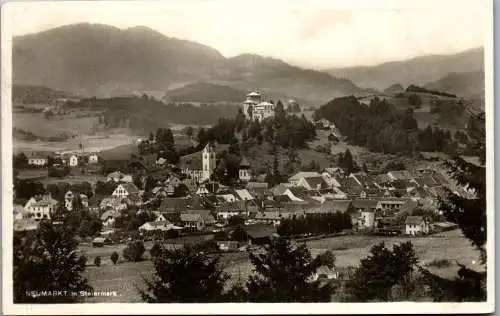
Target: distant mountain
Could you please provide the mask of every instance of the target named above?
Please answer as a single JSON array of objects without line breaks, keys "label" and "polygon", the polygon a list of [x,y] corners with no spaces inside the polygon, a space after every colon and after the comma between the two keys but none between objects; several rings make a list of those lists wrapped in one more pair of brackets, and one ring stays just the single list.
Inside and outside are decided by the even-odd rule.
[{"label": "distant mountain", "polygon": [[46,87],[40,86],[18,85],[14,84],[12,90],[12,102],[22,104],[51,104],[55,103],[59,99],[64,99],[69,98],[73,99],[77,97],[70,93],[63,91],[58,90],[50,89]]},{"label": "distant mountain", "polygon": [[[223,85],[207,82],[197,82],[175,89],[169,90],[164,98],[165,101],[188,102],[198,102],[209,103],[222,102],[241,103],[244,99],[249,90],[242,90]],[[299,98],[292,97],[276,92],[268,92],[263,95],[264,99],[273,100],[280,100],[285,104],[289,99],[293,99],[300,104],[306,102],[306,101]]]},{"label": "distant mountain", "polygon": [[383,89],[395,83],[407,86],[412,84],[421,85],[437,80],[453,72],[469,72],[484,71],[484,52],[483,48],[476,48],[459,53],[448,55],[435,55],[423,56],[402,61],[389,62],[374,66],[366,66],[330,69],[326,70],[333,76],[350,80],[355,84],[361,87],[373,87],[379,89]]},{"label": "distant mountain", "polygon": [[123,30],[105,25],[84,23],[65,26],[34,34],[16,37],[13,41],[13,83],[41,85],[85,95],[118,95],[147,90],[167,90],[172,82],[188,82],[202,78],[209,73],[215,62],[225,59],[219,52],[209,47],[196,43],[167,37],[151,29],[144,27],[136,27]]},{"label": "distant mountain", "polygon": [[144,27],[136,27],[122,30],[112,26],[85,23],[65,26],[34,34],[21,36],[13,38],[13,81],[20,84],[41,85],[74,93],[84,96],[110,96],[135,94],[147,91],[164,91],[200,81],[210,82],[227,86],[246,91],[257,89],[263,92],[270,91],[313,101],[325,101],[337,96],[364,92],[349,80],[336,78],[324,72],[294,67],[280,60],[254,55],[245,54],[227,59],[217,50],[198,43],[167,37],[151,29]]},{"label": "distant mountain", "polygon": [[464,97],[477,98],[484,98],[485,92],[485,81],[484,72],[480,71],[475,72],[455,73],[451,73],[440,79],[436,81],[428,83],[424,85],[425,88],[430,89],[442,91],[454,94],[460,96]]}]

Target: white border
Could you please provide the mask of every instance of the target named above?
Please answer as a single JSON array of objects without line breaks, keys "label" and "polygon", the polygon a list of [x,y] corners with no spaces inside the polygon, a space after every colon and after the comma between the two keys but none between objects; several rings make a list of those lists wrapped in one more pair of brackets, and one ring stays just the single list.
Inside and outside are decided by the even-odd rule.
[{"label": "white border", "polygon": [[[4,3],[1,11],[2,51],[2,68],[1,72],[2,86],[1,126],[2,146],[2,171],[3,178],[1,182],[2,192],[2,244],[8,246],[2,247],[3,314],[30,314],[49,315],[72,314],[141,314],[146,312],[150,314],[305,314],[313,313],[320,314],[334,313],[339,314],[354,314],[371,313],[394,314],[488,313],[493,311],[495,294],[494,283],[494,237],[494,145],[493,77],[493,0],[473,1],[479,5],[483,4],[491,15],[485,15],[485,78],[486,108],[487,175],[488,241],[487,247],[488,257],[488,279],[487,283],[488,295],[487,301],[482,303],[424,303],[406,302],[384,303],[306,303],[280,304],[230,303],[218,304],[178,304],[104,303],[68,304],[49,305],[13,304],[12,281],[12,225],[13,221],[12,202],[12,133],[11,90],[11,28],[9,9],[16,2]],[[228,6],[250,4],[254,7],[260,5],[304,9],[310,8],[343,9],[419,8],[431,8],[436,0],[357,0],[312,0],[306,1],[288,0],[279,0],[270,2],[259,0],[250,2],[219,0],[217,2],[226,2]],[[196,9],[208,9],[215,1],[204,1],[186,0],[168,2],[172,8],[185,8],[191,3],[196,3]],[[451,8],[461,1],[453,0],[439,0],[448,3]],[[89,2],[82,1],[66,3],[83,6]],[[141,1],[126,1],[127,4],[141,5]],[[162,5],[166,2],[155,1]]]}]

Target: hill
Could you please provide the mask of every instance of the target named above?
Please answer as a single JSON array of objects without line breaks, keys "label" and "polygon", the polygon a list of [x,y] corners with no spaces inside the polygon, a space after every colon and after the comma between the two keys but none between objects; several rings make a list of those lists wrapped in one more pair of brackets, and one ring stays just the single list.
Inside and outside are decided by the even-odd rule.
[{"label": "hill", "polygon": [[292,66],[278,59],[251,54],[243,54],[232,58],[227,59],[226,63],[219,63],[215,69],[214,75],[214,79],[222,83],[230,85],[241,89],[250,90],[258,89],[265,92],[272,91],[283,93],[295,98],[300,97],[315,102],[327,100],[337,96],[352,94],[364,93],[364,90],[358,87],[348,80],[334,77],[325,72],[313,70]]},{"label": "hill", "polygon": [[147,90],[165,90],[174,82],[198,80],[209,72],[213,63],[225,58],[215,49],[196,43],[167,37],[151,29],[144,27],[136,27],[123,30],[105,25],[84,23],[65,26],[38,33],[15,37],[13,41],[13,83],[41,85],[72,92],[85,96],[97,95],[102,96],[123,94]]},{"label": "hill", "polygon": [[378,89],[383,89],[397,82],[405,87],[411,84],[421,85],[438,80],[452,72],[469,72],[484,71],[484,52],[483,48],[476,48],[459,53],[447,55],[433,55],[423,56],[402,61],[389,62],[373,66],[367,66],[331,69],[327,70],[331,75],[349,80],[361,87],[372,87]]},{"label": "hill", "polygon": [[405,89],[404,88],[401,84],[394,84],[383,90],[384,94],[392,94],[404,92]]},{"label": "hill", "polygon": [[451,73],[440,79],[436,81],[425,84],[424,87],[428,89],[438,90],[457,95],[464,97],[479,98],[484,98],[485,92],[485,81],[484,72],[480,71],[475,72]]},{"label": "hill", "polygon": [[57,100],[61,99],[72,98],[76,97],[70,93],[63,91],[51,89],[41,86],[17,85],[14,84],[12,88],[12,102],[15,104],[54,104]]},{"label": "hill", "polygon": [[135,27],[127,29],[121,29],[107,25],[82,23],[64,26],[38,33],[14,37],[13,42],[13,82],[18,84],[41,85],[85,96],[108,97],[162,91],[197,82],[205,81],[247,91],[257,89],[263,92],[270,91],[313,101],[317,100],[326,101],[336,96],[364,92],[349,80],[336,78],[327,73],[292,66],[280,60],[254,55],[245,54],[228,59],[215,49],[198,43],[169,37],[145,27]]},{"label": "hill", "polygon": [[164,98],[169,101],[194,102],[204,102],[209,103],[225,101],[228,102],[240,102],[244,99],[247,92],[230,87],[206,82],[198,82],[175,89],[169,90]]}]

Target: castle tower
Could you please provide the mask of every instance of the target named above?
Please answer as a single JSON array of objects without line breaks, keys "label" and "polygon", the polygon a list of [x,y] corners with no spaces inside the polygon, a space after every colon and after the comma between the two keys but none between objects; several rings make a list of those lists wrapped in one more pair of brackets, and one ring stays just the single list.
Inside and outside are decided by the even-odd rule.
[{"label": "castle tower", "polygon": [[216,166],[216,156],[215,151],[213,147],[209,142],[205,147],[202,152],[202,169],[203,167],[202,174],[202,181],[210,179],[210,178],[213,173]]}]

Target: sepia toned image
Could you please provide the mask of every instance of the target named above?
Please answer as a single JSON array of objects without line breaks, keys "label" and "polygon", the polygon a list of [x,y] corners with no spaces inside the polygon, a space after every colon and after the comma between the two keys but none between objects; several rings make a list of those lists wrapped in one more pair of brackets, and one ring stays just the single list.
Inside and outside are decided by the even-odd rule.
[{"label": "sepia toned image", "polygon": [[[359,1],[255,2],[216,0],[181,1],[92,1],[12,2],[2,5],[2,104],[3,290],[4,312],[14,314],[189,313],[316,312],[367,313],[391,309],[391,313],[494,311],[493,40],[492,1]],[[225,303],[325,303],[321,309],[306,304],[238,305]]]}]

